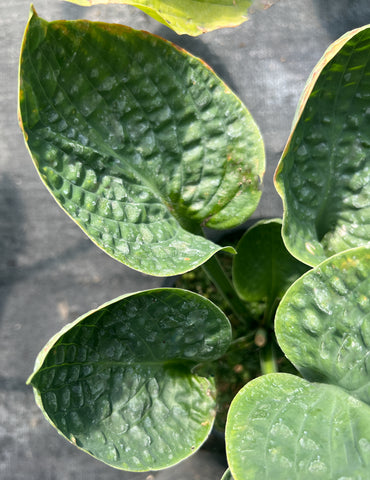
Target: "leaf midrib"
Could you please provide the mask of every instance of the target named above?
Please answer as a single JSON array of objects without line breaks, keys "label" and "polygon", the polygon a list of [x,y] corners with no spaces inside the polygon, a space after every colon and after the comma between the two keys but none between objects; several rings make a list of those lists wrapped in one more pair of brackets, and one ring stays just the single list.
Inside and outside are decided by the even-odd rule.
[{"label": "leaf midrib", "polygon": [[[142,361],[137,361],[127,362],[115,360],[101,360],[85,362],[65,362],[44,367],[40,368],[34,375],[35,376],[47,371],[64,367],[70,367],[77,366],[81,367],[88,366],[95,366],[107,368],[114,366],[119,366],[124,368],[137,367],[137,366],[166,368],[167,367],[178,366],[182,367],[187,366],[192,366],[198,362],[204,360],[204,359],[189,360],[189,359],[179,357],[175,359]],[[86,378],[91,375],[86,376],[82,378]]]}]

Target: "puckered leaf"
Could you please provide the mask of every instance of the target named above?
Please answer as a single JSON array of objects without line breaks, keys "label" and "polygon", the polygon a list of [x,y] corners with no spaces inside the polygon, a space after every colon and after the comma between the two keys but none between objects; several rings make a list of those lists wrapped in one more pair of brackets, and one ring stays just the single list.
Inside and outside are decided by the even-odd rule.
[{"label": "puckered leaf", "polygon": [[275,324],[277,339],[286,356],[307,379],[335,384],[342,387],[361,400],[370,404],[370,249],[360,247],[335,255],[303,276],[289,289],[278,308],[275,319]]},{"label": "puckered leaf", "polygon": [[[307,379],[303,379],[287,374],[270,374],[259,378],[247,384],[234,399],[229,412],[226,430],[227,451],[230,468],[235,480],[246,480],[251,478],[284,480],[288,478],[301,480],[320,479],[367,479],[370,471],[370,332],[369,328],[370,308],[369,293],[370,249],[360,247],[337,254],[305,274],[288,289],[278,308],[275,319],[277,338],[283,351]],[[311,383],[307,380],[319,381],[323,383]]]},{"label": "puckered leaf", "polygon": [[236,396],[230,408],[226,430],[226,445],[229,465],[235,480],[248,480],[252,479],[267,480],[285,480],[289,479],[302,480],[322,480],[347,479],[365,480],[369,479],[370,463],[370,406],[356,399],[337,386],[311,383],[293,375],[280,373],[262,376],[247,384]]},{"label": "puckered leaf", "polygon": [[283,236],[287,247],[294,256],[310,265],[316,265],[331,255],[350,248],[370,244],[370,127],[369,93],[370,89],[370,27],[366,26],[346,34],[329,48],[312,73],[301,99],[291,134],[276,172],[276,187],[283,199],[285,210],[283,226]]},{"label": "puckered leaf", "polygon": [[289,286],[306,271],[308,267],[297,260],[286,250],[281,235],[281,219],[275,219],[259,222],[250,228],[243,236],[238,244],[237,249],[238,254],[233,258],[233,282],[238,293],[245,301],[263,301],[270,303],[282,297]]},{"label": "puckered leaf", "polygon": [[159,0],[67,0],[73,3],[83,6],[89,6],[101,4],[125,4],[137,7],[158,21],[173,29],[177,34],[185,34],[196,36],[206,32],[225,27],[233,27],[242,23],[248,19],[248,15],[254,11],[268,8],[278,0],[231,0],[185,0]]},{"label": "puckered leaf", "polygon": [[231,336],[230,324],[224,314],[208,300],[191,292],[177,289],[157,289],[125,296],[108,303],[76,320],[51,339],[37,359],[34,372],[29,381],[33,386],[37,402],[49,421],[71,442],[100,460],[116,468],[133,471],[157,470],[174,464],[195,452],[207,437],[212,427],[215,414],[215,389],[213,380],[192,374],[192,369],[197,363],[214,359],[222,355],[228,347]]},{"label": "puckered leaf", "polygon": [[242,222],[256,209],[260,196],[259,185],[264,169],[264,152],[262,138],[249,112],[211,69],[198,59],[158,37],[126,27],[85,21],[59,21],[48,23],[37,16],[33,10],[24,38],[20,66],[20,120],[31,155],[42,179],[57,201],[94,242],[113,257],[133,268],[152,275],[173,275],[190,270],[203,263],[222,248],[197,234],[204,225],[214,228],[229,228]]}]

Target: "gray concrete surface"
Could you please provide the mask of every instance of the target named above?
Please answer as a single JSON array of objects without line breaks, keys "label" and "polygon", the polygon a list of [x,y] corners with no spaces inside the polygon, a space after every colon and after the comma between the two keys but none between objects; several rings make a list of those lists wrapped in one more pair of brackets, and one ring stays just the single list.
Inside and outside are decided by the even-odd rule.
[{"label": "gray concrete surface", "polygon": [[[93,307],[124,293],[161,285],[161,279],[144,276],[121,265],[96,248],[57,206],[41,183],[29,157],[16,119],[18,57],[23,31],[28,17],[29,0],[1,0],[0,9],[0,261],[0,480],[69,480],[76,479],[103,480],[218,480],[224,469],[224,457],[219,451],[202,450],[190,459],[169,470],[150,474],[132,474],[111,469],[71,446],[44,420],[34,402],[31,388],[24,384],[32,370],[35,357],[47,340],[65,324]],[[310,72],[328,45],[345,31],[370,22],[370,4],[368,0],[282,0],[268,11],[256,14],[241,27],[209,33],[199,38],[179,37],[134,8],[122,6],[108,6],[85,9],[57,0],[34,0],[38,14],[49,20],[61,18],[86,18],[123,23],[161,35],[184,47],[210,64],[247,105],[261,128],[266,143],[267,163],[264,194],[254,218],[282,216],[281,203],[273,188],[272,176],[288,135],[298,98]]]}]

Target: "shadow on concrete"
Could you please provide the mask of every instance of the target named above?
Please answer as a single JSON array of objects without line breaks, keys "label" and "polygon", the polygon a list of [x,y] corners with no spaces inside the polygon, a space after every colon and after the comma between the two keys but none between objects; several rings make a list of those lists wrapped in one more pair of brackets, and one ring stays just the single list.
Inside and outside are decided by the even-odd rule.
[{"label": "shadow on concrete", "polygon": [[318,13],[318,17],[330,35],[333,41],[335,40],[348,31],[370,23],[370,4],[369,0],[343,0],[340,2],[331,2],[327,0],[314,0],[314,5]]},{"label": "shadow on concrete", "polygon": [[[67,248],[57,256],[51,254],[36,262],[28,266],[20,266],[18,259],[27,243],[27,236],[26,219],[24,213],[25,207],[19,194],[19,188],[11,177],[5,173],[0,180],[0,212],[1,224],[0,247],[0,325],[2,322],[7,301],[13,294],[13,288],[19,282],[23,282],[28,278],[32,278],[35,274],[55,268],[69,260],[77,257],[81,254],[85,253],[87,249],[94,248],[93,244],[84,240],[80,240],[71,247]],[[9,378],[0,374],[0,391],[26,391],[25,378]]]},{"label": "shadow on concrete", "polygon": [[1,323],[3,309],[6,299],[11,293],[12,286],[17,280],[17,257],[22,250],[26,239],[26,234],[24,213],[24,208],[17,191],[17,186],[9,175],[5,173],[0,180],[0,215],[2,227],[2,231],[0,237],[0,320]]},{"label": "shadow on concrete", "polygon": [[0,295],[0,322],[1,320],[1,313],[6,299],[10,292],[12,285],[17,282],[31,276],[36,273],[59,266],[68,260],[78,257],[79,254],[85,253],[87,249],[96,248],[91,242],[87,242],[85,239],[79,240],[71,247],[67,248],[58,255],[52,254],[29,266],[23,266],[18,269],[17,258],[22,251],[23,247],[27,240],[24,213],[23,215],[24,207],[18,194],[17,187],[10,177],[6,173],[0,181],[0,216],[2,219],[2,233],[0,237],[0,280],[0,287],[3,291]]}]

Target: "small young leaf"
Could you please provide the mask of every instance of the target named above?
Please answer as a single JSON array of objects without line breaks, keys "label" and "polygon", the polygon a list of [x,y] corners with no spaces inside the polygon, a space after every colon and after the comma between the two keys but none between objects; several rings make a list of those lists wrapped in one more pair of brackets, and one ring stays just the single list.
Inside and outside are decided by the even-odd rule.
[{"label": "small young leaf", "polygon": [[305,377],[312,381],[322,381],[340,386],[362,401],[370,404],[370,357],[369,353],[370,343],[370,274],[370,249],[360,247],[335,255],[304,275],[288,291],[278,307],[275,319],[276,334],[280,346],[288,358]]},{"label": "small young leaf", "polygon": [[194,375],[191,370],[197,363],[217,358],[225,352],[231,339],[231,327],[225,315],[208,300],[194,293],[177,289],[156,289],[121,297],[79,318],[50,340],[37,359],[35,369],[29,381],[33,386],[37,402],[46,417],[57,430],[74,444],[103,462],[120,469],[134,471],[156,470],[173,465],[195,452],[208,436],[213,424],[215,412],[215,389],[213,380]]},{"label": "small young leaf", "polygon": [[368,479],[370,468],[370,406],[356,399],[338,387],[332,385],[314,384],[290,374],[277,373],[263,376],[251,381],[237,394],[230,407],[226,429],[226,446],[229,465],[235,480],[281,480],[294,479],[301,480]]},{"label": "small young leaf", "polygon": [[198,234],[204,225],[214,228],[228,228],[241,223],[255,210],[261,194],[259,186],[264,169],[264,148],[259,130],[245,107],[208,66],[198,59],[158,37],[122,26],[84,21],[59,21],[48,23],[32,12],[23,41],[20,65],[20,120],[31,155],[42,179],[59,204],[97,245],[114,258],[133,268],[152,275],[166,276],[186,272],[205,262],[222,248]]},{"label": "small young leaf", "polygon": [[248,230],[241,239],[236,249],[238,253],[233,260],[233,283],[240,297],[247,301],[263,301],[270,303],[277,299],[281,299],[288,287],[308,269],[308,267],[292,257],[285,247],[281,235],[281,219],[275,219],[259,222]]},{"label": "small young leaf", "polygon": [[286,246],[295,257],[310,265],[317,265],[326,258],[347,249],[363,245],[370,246],[370,178],[369,161],[370,149],[369,106],[370,76],[370,25],[347,33],[328,49],[312,73],[301,98],[297,111],[291,134],[276,172],[276,188],[283,199],[285,210],[283,224],[283,235]]},{"label": "small young leaf", "polygon": [[213,0],[176,0],[169,1],[138,0],[67,0],[73,3],[83,6],[89,6],[101,4],[111,4],[115,3],[132,5],[140,9],[158,21],[171,28],[178,34],[185,34],[196,36],[206,32],[225,27],[233,27],[239,25],[248,19],[248,15],[257,9],[259,10],[266,9],[278,0],[240,0],[236,3],[235,0],[223,0],[222,2]]}]

